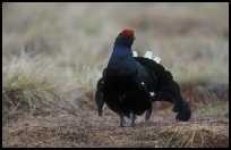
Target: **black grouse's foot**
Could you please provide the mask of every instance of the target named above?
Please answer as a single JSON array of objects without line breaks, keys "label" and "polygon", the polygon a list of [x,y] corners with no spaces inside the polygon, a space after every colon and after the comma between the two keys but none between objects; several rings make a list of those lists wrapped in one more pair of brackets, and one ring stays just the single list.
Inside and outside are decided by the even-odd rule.
[{"label": "black grouse's foot", "polygon": [[98,110],[98,114],[101,118],[102,116],[102,110]]},{"label": "black grouse's foot", "polygon": [[136,116],[134,113],[130,113],[129,116],[129,117],[124,116],[126,115],[120,115],[120,127],[134,127],[135,126],[135,122]]}]

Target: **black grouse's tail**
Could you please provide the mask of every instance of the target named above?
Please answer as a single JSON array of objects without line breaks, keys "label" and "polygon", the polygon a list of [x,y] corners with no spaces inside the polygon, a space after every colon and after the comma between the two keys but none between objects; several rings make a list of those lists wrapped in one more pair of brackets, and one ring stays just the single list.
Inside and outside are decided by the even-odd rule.
[{"label": "black grouse's tail", "polygon": [[176,117],[177,120],[182,121],[188,121],[191,117],[191,110],[189,104],[184,100],[183,99],[181,94],[179,85],[174,81],[172,74],[161,65],[150,59],[139,57],[134,58],[146,68],[146,69],[150,74],[155,84],[153,91],[155,92],[155,96],[153,99],[153,101],[167,101],[173,103],[174,105],[173,111],[178,113]]}]

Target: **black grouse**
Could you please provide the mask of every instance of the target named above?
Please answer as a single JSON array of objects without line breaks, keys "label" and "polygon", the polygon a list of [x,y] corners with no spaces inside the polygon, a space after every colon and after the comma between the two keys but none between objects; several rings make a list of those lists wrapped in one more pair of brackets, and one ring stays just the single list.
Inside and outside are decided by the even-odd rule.
[{"label": "black grouse", "polygon": [[[183,100],[181,95],[179,86],[173,79],[172,74],[168,71],[161,65],[150,59],[141,57],[133,57],[131,47],[133,43],[135,38],[134,31],[129,29],[125,29],[118,35],[115,41],[113,50],[107,67],[104,69],[102,78],[99,79],[97,83],[97,88],[95,96],[96,103],[98,108],[98,112],[101,117],[102,115],[102,109],[105,102],[108,107],[120,116],[120,126],[134,126],[135,122],[136,115],[142,115],[145,111],[146,113],[145,119],[148,120],[150,118],[152,111],[152,101],[167,101],[173,103],[174,105],[173,111],[178,112],[176,119],[182,121],[186,121],[190,119],[191,115],[191,111],[189,106],[187,102]],[[126,122],[125,117],[129,118],[129,122]],[[150,94],[152,92],[156,93],[154,95]]]}]

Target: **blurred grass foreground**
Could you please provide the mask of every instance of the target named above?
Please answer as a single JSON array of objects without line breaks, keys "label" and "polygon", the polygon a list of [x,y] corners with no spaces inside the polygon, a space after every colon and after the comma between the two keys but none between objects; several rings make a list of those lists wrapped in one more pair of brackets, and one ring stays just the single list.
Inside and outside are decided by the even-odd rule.
[{"label": "blurred grass foreground", "polygon": [[[3,147],[10,147],[121,147],[129,146],[142,147],[228,147],[229,103],[228,83],[229,39],[228,3],[3,3],[3,53],[3,81],[2,85],[3,131]],[[144,124],[142,119],[138,120],[138,124],[135,129],[117,127],[118,117],[106,108],[103,118],[97,117],[93,98],[97,80],[101,77],[102,70],[106,65],[112,50],[114,39],[121,30],[128,27],[135,29],[136,40],[132,48],[142,55],[148,50],[153,51],[154,55],[160,57],[164,66],[171,71],[175,79],[181,86],[182,93],[192,106],[193,116],[191,121],[183,124],[176,122],[168,104],[157,103],[150,124]],[[162,122],[162,126],[155,125]]]}]

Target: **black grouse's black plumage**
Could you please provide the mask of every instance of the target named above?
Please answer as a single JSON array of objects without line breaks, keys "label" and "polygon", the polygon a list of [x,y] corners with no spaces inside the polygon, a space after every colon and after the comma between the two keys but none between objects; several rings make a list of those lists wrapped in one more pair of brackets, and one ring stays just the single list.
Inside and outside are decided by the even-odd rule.
[{"label": "black grouse's black plumage", "polygon": [[[134,40],[134,34],[132,30],[125,30],[119,34],[115,41],[113,51],[107,67],[103,70],[103,77],[98,81],[97,85],[97,89],[95,97],[98,108],[99,115],[102,116],[102,108],[105,102],[108,107],[119,115],[121,119],[120,125],[125,127],[126,123],[124,119],[125,116],[131,119],[129,126],[133,126],[135,119],[136,115],[141,115],[146,111],[146,121],[150,118],[152,110],[152,102],[159,100],[159,101],[163,100],[171,102],[174,104],[174,111],[179,113],[176,118],[183,121],[187,121],[191,116],[191,111],[188,105],[181,96],[180,91],[178,84],[174,81],[172,76],[170,72],[164,69],[162,65],[158,64],[154,61],[146,58],[138,57],[133,57],[131,47]],[[150,95],[150,92],[154,92],[155,96]]]}]

